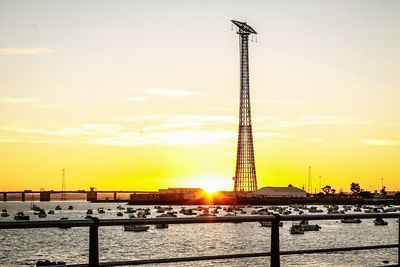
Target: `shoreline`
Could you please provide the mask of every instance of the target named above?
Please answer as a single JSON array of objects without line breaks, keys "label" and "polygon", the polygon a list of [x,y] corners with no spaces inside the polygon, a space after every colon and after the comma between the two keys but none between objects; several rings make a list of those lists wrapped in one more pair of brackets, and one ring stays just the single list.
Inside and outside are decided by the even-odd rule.
[{"label": "shoreline", "polygon": [[[376,199],[350,198],[239,198],[235,200],[233,199],[193,199],[189,200],[179,199],[173,199],[131,200],[128,201],[128,205],[254,205],[289,205],[293,204],[314,205],[385,205],[400,205],[400,199],[396,198]],[[107,202],[105,201],[94,201],[97,202]]]}]

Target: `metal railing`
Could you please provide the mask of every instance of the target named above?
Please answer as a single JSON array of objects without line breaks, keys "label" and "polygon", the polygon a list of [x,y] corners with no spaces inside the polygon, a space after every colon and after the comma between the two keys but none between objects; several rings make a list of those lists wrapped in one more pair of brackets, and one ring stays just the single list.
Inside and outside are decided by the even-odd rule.
[{"label": "metal railing", "polygon": [[[398,240],[397,244],[374,245],[350,247],[328,248],[298,250],[280,251],[279,228],[279,222],[284,221],[311,220],[323,220],[377,218],[400,218],[400,213],[370,213],[368,214],[333,214],[303,215],[277,215],[279,214],[260,216],[236,216],[214,217],[184,217],[170,218],[166,217],[158,218],[111,219],[99,219],[95,217],[91,219],[80,220],[24,221],[10,221],[0,222],[0,229],[37,228],[76,227],[89,227],[89,264],[74,264],[69,266],[79,267],[90,266],[119,266],[149,264],[164,263],[172,263],[194,261],[213,260],[270,256],[270,266],[275,267],[280,266],[280,256],[285,255],[327,253],[348,251],[380,249],[394,248],[398,248],[398,265],[391,266],[400,266],[400,219],[398,225]],[[258,222],[260,221],[269,221],[272,223],[271,232],[271,243],[269,252],[263,252],[232,254],[201,256],[183,257],[152,259],[131,260],[115,262],[99,262],[99,250],[98,227],[111,226],[157,224],[167,223],[168,224],[182,224],[215,223],[250,222]]]}]

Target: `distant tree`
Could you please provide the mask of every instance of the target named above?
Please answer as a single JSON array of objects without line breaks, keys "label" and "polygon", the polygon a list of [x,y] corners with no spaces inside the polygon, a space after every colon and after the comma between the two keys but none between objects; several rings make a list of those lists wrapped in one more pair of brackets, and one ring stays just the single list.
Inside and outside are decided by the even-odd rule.
[{"label": "distant tree", "polygon": [[350,190],[353,194],[354,195],[359,195],[362,190],[361,189],[360,185],[358,183],[352,182],[350,186]]},{"label": "distant tree", "polygon": [[336,193],[336,189],[332,189],[331,192],[332,195],[335,195]]},{"label": "distant tree", "polygon": [[384,186],[383,186],[380,192],[382,197],[386,197],[387,193],[386,191],[386,187]]},{"label": "distant tree", "polygon": [[321,188],[321,189],[325,195],[327,195],[331,194],[331,190],[332,190],[331,186],[327,185],[325,187]]},{"label": "distant tree", "polygon": [[293,185],[291,184],[289,184],[288,187],[293,187]]}]

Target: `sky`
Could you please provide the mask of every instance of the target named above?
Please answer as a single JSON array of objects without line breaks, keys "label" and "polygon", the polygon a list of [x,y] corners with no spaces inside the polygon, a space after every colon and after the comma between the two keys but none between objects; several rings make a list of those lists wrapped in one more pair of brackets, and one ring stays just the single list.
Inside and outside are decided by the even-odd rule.
[{"label": "sky", "polygon": [[235,164],[239,106],[239,37],[231,28],[230,19],[245,21],[258,32],[257,41],[250,42],[250,86],[256,168],[259,187],[291,185],[308,188],[308,170],[311,165],[312,188],[318,192],[321,185],[330,185],[338,191],[349,191],[351,182],[357,182],[364,190],[379,190],[383,183],[389,191],[400,190],[400,110],[398,104],[400,97],[400,16],[400,2],[387,0],[291,1],[68,1],[13,1],[1,0],[0,6],[0,190],[46,189],[61,190],[62,169],[66,168],[66,188],[72,190],[94,187],[100,190],[153,190],[170,187],[200,187],[208,189],[232,189]]}]

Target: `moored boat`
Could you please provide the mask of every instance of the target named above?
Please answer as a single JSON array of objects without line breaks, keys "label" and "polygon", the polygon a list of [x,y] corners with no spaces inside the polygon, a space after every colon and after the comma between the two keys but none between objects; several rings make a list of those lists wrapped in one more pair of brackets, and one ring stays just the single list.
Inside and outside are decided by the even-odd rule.
[{"label": "moored boat", "polygon": [[374,224],[378,226],[384,226],[388,225],[388,222],[383,220],[382,218],[377,218],[374,220]]},{"label": "moored boat", "polygon": [[[272,222],[270,221],[259,221],[260,225],[263,227],[272,227]],[[281,220],[279,223],[280,228],[281,227],[283,226],[283,222]]]},{"label": "moored boat", "polygon": [[311,207],[307,210],[311,213],[322,213],[323,211],[323,210],[316,208],[318,207],[313,206]]},{"label": "moored boat", "polygon": [[40,207],[34,204],[32,204],[31,209],[34,211],[39,211],[42,209]]},{"label": "moored boat", "polygon": [[145,225],[124,225],[124,231],[128,231],[139,232],[147,231],[150,227]]},{"label": "moored boat", "polygon": [[41,209],[38,213],[39,214],[37,214],[39,218],[43,218],[47,217],[47,215],[45,211],[46,210]]},{"label": "moored boat", "polygon": [[320,231],[318,230],[322,228],[317,224],[311,225],[313,224],[309,224],[308,220],[302,220],[300,223],[301,226],[303,227],[304,231]]},{"label": "moored boat", "polygon": [[97,209],[98,213],[100,214],[104,214],[105,212],[104,208],[101,207]]},{"label": "moored boat", "polygon": [[9,213],[8,215],[7,211],[2,211],[1,213],[1,217],[9,217]]},{"label": "moored boat", "polygon": [[159,224],[155,224],[155,228],[157,229],[160,229],[169,228],[169,224],[165,223],[161,223]]},{"label": "moored boat", "polygon": [[292,225],[290,229],[290,234],[304,234],[304,230],[303,226],[299,224],[300,225]]},{"label": "moored boat", "polygon": [[17,213],[14,217],[15,220],[28,220],[31,218],[27,215],[26,215],[22,212],[17,212]]},{"label": "moored boat", "polygon": [[359,223],[363,222],[361,220],[357,218],[358,219],[341,219],[341,222],[344,223]]}]

